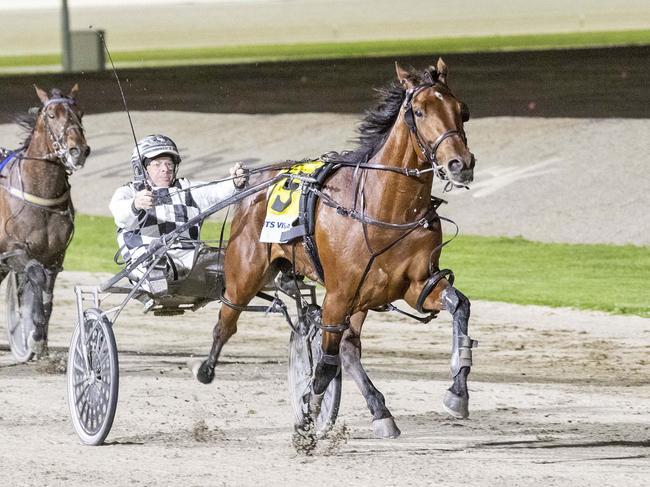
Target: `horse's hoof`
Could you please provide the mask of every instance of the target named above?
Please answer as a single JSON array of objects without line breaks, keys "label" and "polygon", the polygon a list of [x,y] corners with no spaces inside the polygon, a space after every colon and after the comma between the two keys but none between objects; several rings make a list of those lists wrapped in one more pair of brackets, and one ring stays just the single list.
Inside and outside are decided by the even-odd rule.
[{"label": "horse's hoof", "polygon": [[392,417],[378,419],[372,421],[374,436],[380,438],[396,438],[400,436],[401,432]]},{"label": "horse's hoof", "polygon": [[317,446],[318,440],[313,427],[313,423],[308,420],[302,425],[296,425],[295,430],[292,436],[292,445],[299,454],[311,455]]},{"label": "horse's hoof", "polygon": [[27,344],[30,350],[38,357],[42,357],[46,355],[47,349],[47,344],[46,340],[42,338],[37,341],[34,337],[34,332],[32,332],[28,338]]},{"label": "horse's hoof", "polygon": [[464,397],[459,396],[448,390],[447,390],[444,397],[443,402],[443,406],[446,412],[452,416],[457,419],[465,419],[469,417],[469,411],[468,409],[469,399]]},{"label": "horse's hoof", "polygon": [[214,369],[210,369],[207,365],[207,361],[197,361],[192,364],[192,371],[194,375],[198,381],[204,384],[209,384],[213,381],[215,374]]}]

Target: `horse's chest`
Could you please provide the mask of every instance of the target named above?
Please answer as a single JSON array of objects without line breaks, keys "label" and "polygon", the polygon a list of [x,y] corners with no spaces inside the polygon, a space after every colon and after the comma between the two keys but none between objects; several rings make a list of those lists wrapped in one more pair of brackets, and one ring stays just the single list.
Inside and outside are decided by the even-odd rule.
[{"label": "horse's chest", "polygon": [[73,222],[68,218],[54,214],[51,218],[43,220],[41,225],[34,225],[31,230],[25,236],[24,241],[32,256],[42,258],[46,260],[57,259],[62,258],[73,230]]}]

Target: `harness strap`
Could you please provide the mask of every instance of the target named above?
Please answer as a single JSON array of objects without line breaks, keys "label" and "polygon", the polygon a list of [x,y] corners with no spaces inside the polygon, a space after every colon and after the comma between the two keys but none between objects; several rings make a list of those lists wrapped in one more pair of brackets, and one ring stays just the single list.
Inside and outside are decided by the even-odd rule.
[{"label": "harness strap", "polygon": [[66,202],[69,198],[69,190],[66,190],[63,194],[56,198],[43,198],[20,190],[11,186],[7,187],[1,184],[0,186],[13,196],[23,200],[34,205],[47,208],[56,206]]},{"label": "harness strap", "polygon": [[322,199],[324,204],[335,209],[338,214],[352,218],[362,223],[392,229],[409,229],[419,227],[428,228],[435,220],[439,218],[436,212],[439,205],[438,201],[442,202],[445,200],[432,201],[432,203],[423,217],[415,221],[401,224],[386,222],[369,217],[359,211],[349,208],[344,207],[337,202],[328,195],[313,186],[310,190],[316,194]]}]

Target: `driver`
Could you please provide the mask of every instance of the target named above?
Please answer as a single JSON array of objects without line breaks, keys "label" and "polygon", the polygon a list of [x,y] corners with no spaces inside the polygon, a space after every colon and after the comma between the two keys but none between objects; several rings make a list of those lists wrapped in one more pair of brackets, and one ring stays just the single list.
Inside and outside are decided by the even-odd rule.
[{"label": "driver", "polygon": [[[240,162],[229,170],[233,180],[209,184],[176,177],[181,158],[175,143],[166,135],[150,135],[140,140],[132,154],[132,163],[137,163],[140,156],[152,189],[136,189],[136,183],[132,182],[117,189],[110,202],[109,207],[117,226],[117,239],[123,259],[127,263],[147,252],[150,244],[161,236],[173,231],[215,204],[231,196],[246,185],[246,174]],[[149,274],[143,283],[144,288],[156,295],[166,295],[168,281],[182,280],[190,273],[200,245],[199,238],[201,223],[197,223],[183,232]],[[129,275],[133,279],[139,280],[151,265],[151,261],[146,260]]]}]

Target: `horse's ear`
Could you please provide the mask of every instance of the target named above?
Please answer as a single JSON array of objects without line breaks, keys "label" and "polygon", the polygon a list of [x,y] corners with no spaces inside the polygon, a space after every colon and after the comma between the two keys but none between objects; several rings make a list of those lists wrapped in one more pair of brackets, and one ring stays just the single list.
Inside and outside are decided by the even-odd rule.
[{"label": "horse's ear", "polygon": [[71,89],[68,95],[69,98],[75,99],[79,91],[79,88],[78,83],[75,83],[75,84]]},{"label": "horse's ear", "polygon": [[404,89],[407,90],[413,88],[414,86],[413,82],[409,78],[409,72],[405,69],[398,64],[400,63],[395,62],[395,67],[398,80]]},{"label": "horse's ear", "polygon": [[437,65],[436,63],[436,67],[438,74],[438,79],[441,83],[446,84],[447,84],[447,80],[448,68],[446,64],[442,58],[438,58]]},{"label": "horse's ear", "polygon": [[37,86],[34,83],[34,87],[37,95],[43,104],[47,102],[49,98],[47,92],[41,89]]},{"label": "horse's ear", "polygon": [[435,84],[438,78],[438,74],[437,69],[435,66],[430,66],[424,71],[423,76],[424,81],[430,84]]}]

